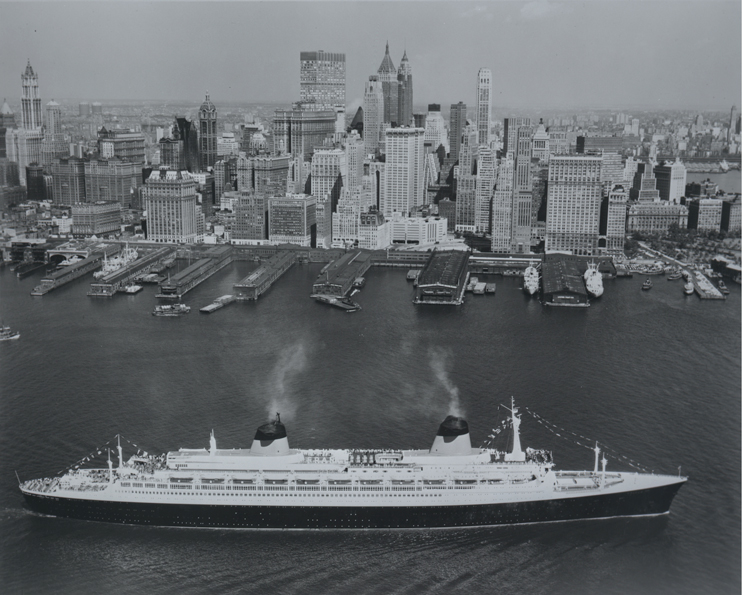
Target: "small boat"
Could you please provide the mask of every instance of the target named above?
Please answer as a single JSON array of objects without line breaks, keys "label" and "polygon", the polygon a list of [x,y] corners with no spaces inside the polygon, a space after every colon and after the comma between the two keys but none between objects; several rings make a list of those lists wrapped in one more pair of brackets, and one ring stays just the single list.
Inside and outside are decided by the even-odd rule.
[{"label": "small boat", "polygon": [[7,326],[0,326],[0,341],[14,340],[20,338],[20,331],[13,331]]},{"label": "small boat", "polygon": [[687,295],[691,295],[693,294],[695,289],[694,284],[690,281],[688,281],[684,286],[684,293]]},{"label": "small boat", "polygon": [[347,297],[339,297],[328,295],[317,294],[312,296],[316,301],[337,307],[346,311],[347,312],[354,312],[361,309],[361,305]]},{"label": "small boat", "polygon": [[682,278],[683,278],[683,274],[678,270],[673,270],[667,277],[668,280],[678,280]]},{"label": "small boat", "polygon": [[730,292],[723,280],[719,280],[718,283],[718,287],[722,294],[727,295],[730,293]]},{"label": "small boat", "polygon": [[365,285],[365,278],[363,277],[358,277],[354,280],[353,285],[353,287],[359,289],[363,288]]},{"label": "small boat", "polygon": [[152,313],[155,316],[159,316],[172,317],[184,315],[190,312],[190,307],[181,303],[176,303],[178,304],[159,305],[155,307]]},{"label": "small boat", "polygon": [[143,288],[141,285],[133,284],[129,285],[125,288],[125,293],[130,294],[135,294],[142,290]]},{"label": "small boat", "polygon": [[653,286],[652,281],[648,278],[647,278],[642,285],[642,290],[648,290],[652,288]]}]

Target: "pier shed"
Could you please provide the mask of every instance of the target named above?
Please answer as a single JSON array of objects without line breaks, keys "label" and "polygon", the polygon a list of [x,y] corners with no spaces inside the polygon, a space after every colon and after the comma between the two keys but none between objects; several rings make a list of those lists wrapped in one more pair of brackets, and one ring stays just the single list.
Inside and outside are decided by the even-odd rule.
[{"label": "pier shed", "polygon": [[370,267],[371,263],[371,253],[358,250],[352,252],[348,252],[339,259],[331,263],[322,271],[313,285],[312,295],[327,295],[337,297],[344,297],[351,290],[356,279],[363,276]]},{"label": "pier shed", "polygon": [[422,304],[460,305],[463,301],[467,277],[467,266],[470,253],[467,251],[456,250],[452,251],[435,251],[431,253],[424,267],[417,278],[417,286],[414,303]]},{"label": "pier shed", "polygon": [[232,262],[231,246],[220,246],[204,251],[203,257],[174,276],[160,283],[160,292],[155,297],[169,299],[178,299],[186,293]]},{"label": "pier shed", "polygon": [[584,307],[589,306],[588,294],[583,279],[575,262],[570,260],[548,260],[542,264],[543,303],[546,305],[561,306]]},{"label": "pier shed", "polygon": [[287,250],[278,252],[272,256],[248,276],[232,286],[238,291],[237,299],[246,300],[256,300],[261,295],[296,262],[297,258],[296,253],[292,251]]}]

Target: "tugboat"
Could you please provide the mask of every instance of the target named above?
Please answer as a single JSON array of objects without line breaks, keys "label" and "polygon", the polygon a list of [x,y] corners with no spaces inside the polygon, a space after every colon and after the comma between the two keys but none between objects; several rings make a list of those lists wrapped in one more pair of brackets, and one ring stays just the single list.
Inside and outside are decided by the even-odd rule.
[{"label": "tugboat", "polygon": [[652,282],[648,277],[644,282],[642,286],[642,290],[648,290],[652,288],[653,286]]},{"label": "tugboat", "polygon": [[362,309],[361,305],[347,297],[339,297],[328,295],[316,294],[310,297],[312,297],[318,302],[334,306],[344,310],[349,313],[357,311]]},{"label": "tugboat", "polygon": [[190,307],[181,303],[175,304],[159,305],[154,308],[152,314],[155,316],[174,317],[186,314],[190,311]]},{"label": "tugboat", "polygon": [[727,296],[730,292],[725,283],[720,279],[718,282],[718,287],[721,293]]},{"label": "tugboat", "polygon": [[14,340],[20,338],[20,331],[12,331],[10,327],[6,326],[0,326],[0,341]]},{"label": "tugboat", "polygon": [[668,280],[678,280],[684,277],[680,270],[674,269],[668,274],[667,279]]},{"label": "tugboat", "polygon": [[689,280],[685,283],[684,288],[684,293],[687,295],[692,295],[694,292],[695,288],[693,283]]}]

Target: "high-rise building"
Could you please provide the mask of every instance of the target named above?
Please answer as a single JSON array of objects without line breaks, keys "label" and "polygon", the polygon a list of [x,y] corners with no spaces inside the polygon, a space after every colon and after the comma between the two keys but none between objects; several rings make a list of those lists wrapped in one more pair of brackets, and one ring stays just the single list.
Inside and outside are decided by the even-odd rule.
[{"label": "high-rise building", "polygon": [[474,216],[475,232],[480,233],[489,233],[491,225],[491,210],[493,194],[496,182],[497,168],[497,163],[496,152],[488,146],[480,146],[477,163],[475,212]]},{"label": "high-rise building", "polygon": [[513,216],[511,253],[525,253],[530,252],[531,235],[533,218],[532,216],[533,184],[531,166],[531,160],[533,152],[533,128],[529,126],[519,126],[516,136],[514,181],[513,186]]},{"label": "high-rise building", "polygon": [[145,137],[143,133],[127,129],[107,129],[103,126],[98,132],[98,151],[101,157],[105,159],[109,159],[115,157],[134,163],[145,164]]},{"label": "high-rise building", "polygon": [[479,145],[488,145],[489,141],[491,114],[492,72],[486,68],[481,68],[478,73],[477,92],[477,125],[478,139],[477,141]]},{"label": "high-rise building", "polygon": [[660,195],[657,189],[657,181],[653,169],[653,163],[650,162],[646,163],[640,164],[640,169],[643,165],[643,173],[639,174],[639,172],[636,173],[640,178],[637,200],[641,203],[656,203],[660,202]]},{"label": "high-rise building", "polygon": [[300,102],[302,109],[319,111],[330,110],[337,108],[345,109],[345,92],[346,62],[344,53],[325,52],[321,51],[300,52]]},{"label": "high-rise building", "polygon": [[301,155],[304,160],[310,160],[316,147],[322,146],[326,139],[331,139],[335,134],[337,117],[335,111],[331,110],[316,111],[297,109],[278,109],[274,113],[272,142],[274,154],[290,153],[295,156]]},{"label": "high-rise building", "polygon": [[727,143],[732,142],[732,137],[735,133],[735,129],[737,121],[737,109],[734,104],[731,109],[727,137]]},{"label": "high-rise building", "polygon": [[288,194],[282,197],[272,197],[268,200],[269,208],[269,240],[274,244],[290,243],[306,247],[315,247],[314,241],[315,225],[315,212],[316,202],[314,196],[303,194]]},{"label": "high-rise building", "polygon": [[120,231],[122,219],[121,214],[121,205],[117,202],[99,201],[91,203],[78,203],[72,205],[71,213],[72,217],[72,234],[76,237],[98,235]]},{"label": "high-rise building", "polygon": [[610,253],[623,253],[626,232],[627,204],[628,196],[628,192],[622,184],[615,184],[608,194],[608,201],[606,231],[606,250]]},{"label": "high-rise building", "polygon": [[498,169],[496,187],[493,194],[491,231],[492,239],[491,250],[495,253],[509,253],[512,246],[513,195],[513,187],[515,164],[511,154],[502,158]]},{"label": "high-rise building", "polygon": [[251,178],[252,188],[257,194],[272,195],[279,195],[285,193],[289,169],[289,163],[292,158],[288,155],[263,155],[250,158],[252,166]]},{"label": "high-rise building", "polygon": [[53,182],[53,187],[54,203],[59,205],[68,206],[75,204],[86,202],[85,165],[85,160],[74,157],[70,157],[66,159],[58,159],[50,166]]},{"label": "high-rise building", "polygon": [[311,195],[316,199],[316,247],[330,248],[332,240],[332,214],[336,212],[342,188],[346,185],[347,173],[347,162],[345,150],[333,148],[318,148],[313,155],[311,163]]},{"label": "high-rise building", "polygon": [[134,198],[141,184],[142,170],[140,165],[114,158],[109,160],[102,159],[86,161],[84,165],[86,202],[113,201],[118,203],[125,208],[130,208]]},{"label": "high-rise building", "polygon": [[385,191],[384,202],[381,210],[385,217],[390,218],[394,212],[409,214],[414,208],[423,204],[424,200],[424,129],[416,128],[388,128],[385,133],[386,144]]},{"label": "high-rise building", "polygon": [[383,129],[384,117],[384,99],[383,86],[377,75],[372,75],[366,83],[365,87],[363,109],[363,137],[366,154],[374,154],[378,148]]},{"label": "high-rise building", "polygon": [[377,73],[382,86],[384,101],[384,123],[399,124],[399,119],[398,109],[399,107],[399,84],[397,78],[397,71],[392,62],[389,52],[389,45],[387,41],[385,55],[379,68]]},{"label": "high-rise building", "polygon": [[550,152],[549,133],[547,132],[542,119],[540,119],[539,124],[534,132],[533,141],[533,158],[542,161],[548,162]]},{"label": "high-rise building", "polygon": [[452,159],[457,160],[459,156],[463,132],[466,125],[467,106],[463,102],[459,102],[450,106],[450,155]]},{"label": "high-rise building", "polygon": [[26,177],[27,199],[31,201],[41,201],[46,200],[46,192],[43,168],[40,164],[33,163],[26,166]]},{"label": "high-rise building", "polygon": [[601,197],[602,193],[601,172],[602,160],[601,156],[551,156],[549,166],[545,245],[546,250],[567,251],[577,255],[595,255],[598,251]]},{"label": "high-rise building", "polygon": [[46,112],[47,116],[45,129],[46,135],[62,135],[61,116],[61,108],[60,104],[53,100],[52,100],[46,104]]},{"label": "high-rise building", "polygon": [[179,139],[182,141],[184,158],[184,168],[188,171],[194,173],[201,171],[200,164],[198,136],[197,126],[192,121],[185,117],[176,116],[173,126],[173,135],[177,129]]},{"label": "high-rise building", "polygon": [[660,200],[680,204],[682,198],[685,194],[685,190],[687,175],[687,170],[678,157],[674,163],[665,162],[664,164],[655,166],[653,170],[656,178],[656,186],[660,196]]},{"label": "high-rise building", "polygon": [[347,247],[356,243],[359,238],[359,224],[361,212],[361,199],[362,189],[359,185],[353,188],[343,188],[340,198],[338,202],[336,212],[332,212],[332,247]]},{"label": "high-rise building", "polygon": [[476,160],[478,155],[478,132],[474,125],[468,125],[464,131],[459,156],[459,163],[456,175],[456,230],[464,232],[474,232],[476,228],[476,187],[477,177],[474,173]]},{"label": "high-rise building", "polygon": [[89,102],[85,101],[84,102],[80,102],[78,108],[80,117],[86,117],[91,115],[91,107]]},{"label": "high-rise building", "polygon": [[61,120],[61,105],[53,100],[46,104],[46,124],[44,127],[44,136],[41,149],[42,155],[42,164],[46,166],[50,165],[54,159],[69,156],[69,145],[62,131]]},{"label": "high-rise building", "polygon": [[147,214],[147,239],[154,242],[175,243],[192,243],[196,241],[197,235],[197,208],[196,181],[188,172],[164,169],[154,170],[146,181],[143,190],[144,201]]},{"label": "high-rise building", "polygon": [[412,70],[405,51],[397,73],[398,91],[398,124],[404,126],[409,126],[414,125],[413,118],[413,89]]},{"label": "high-rise building", "polygon": [[8,128],[5,133],[5,146],[7,158],[11,161],[18,163],[21,185],[26,186],[26,167],[33,163],[43,163],[43,133],[41,128],[30,130],[24,129]]},{"label": "high-rise building", "polygon": [[345,142],[345,146],[347,169],[347,187],[352,188],[361,185],[364,171],[364,162],[365,154],[363,141],[360,136],[356,131],[351,131]]},{"label": "high-rise building", "polygon": [[29,61],[24,73],[22,75],[22,96],[21,100],[22,110],[22,128],[26,130],[39,130],[42,126],[42,111],[41,98],[39,90],[38,76],[34,71]]},{"label": "high-rise building", "polygon": [[432,151],[436,151],[440,145],[447,147],[447,142],[445,126],[445,122],[441,113],[439,104],[428,104],[428,113],[425,122],[425,135],[424,142]]},{"label": "high-rise building", "polygon": [[235,220],[232,227],[232,240],[248,240],[255,241],[266,240],[268,236],[268,198],[264,195],[242,190],[241,189],[235,210]]},{"label": "high-rise building", "polygon": [[506,155],[511,151],[515,155],[516,147],[516,141],[518,128],[522,126],[531,126],[531,122],[530,118],[518,117],[516,118],[505,118],[504,121],[503,144],[503,154]]},{"label": "high-rise building", "polygon": [[217,109],[211,101],[208,92],[204,101],[200,107],[199,112],[199,131],[198,136],[199,143],[200,163],[201,169],[204,170],[214,166],[217,160]]}]

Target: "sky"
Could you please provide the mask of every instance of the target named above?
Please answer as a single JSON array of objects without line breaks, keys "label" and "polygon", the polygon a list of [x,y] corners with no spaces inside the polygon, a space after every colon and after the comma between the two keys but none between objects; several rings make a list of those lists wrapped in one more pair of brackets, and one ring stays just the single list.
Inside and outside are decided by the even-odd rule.
[{"label": "sky", "polygon": [[346,99],[349,113],[362,103],[364,83],[380,66],[387,40],[395,68],[406,50],[413,72],[414,105],[464,103],[474,105],[478,68],[487,67],[493,72],[493,107],[527,109],[620,108],[726,110],[740,103],[742,80],[742,4],[739,0],[657,1],[603,0],[557,2],[552,0],[468,2],[439,1],[285,2],[133,2],[0,2],[0,96],[18,105],[21,92],[20,77],[29,59],[38,76],[42,100],[82,99],[105,102],[142,99],[190,100],[199,105],[208,90],[214,103],[292,102],[299,99],[299,51],[320,50],[346,53]]}]

